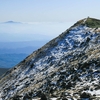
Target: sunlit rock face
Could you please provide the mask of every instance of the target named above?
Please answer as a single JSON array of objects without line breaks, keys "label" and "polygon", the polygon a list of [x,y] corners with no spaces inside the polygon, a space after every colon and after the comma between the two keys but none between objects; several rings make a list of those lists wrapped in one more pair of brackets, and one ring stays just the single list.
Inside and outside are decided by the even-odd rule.
[{"label": "sunlit rock face", "polygon": [[99,100],[100,98],[100,27],[100,20],[95,19],[91,18],[86,18],[82,20],[81,20],[76,23],[71,27],[56,38],[52,40],[48,43],[39,49],[34,52],[17,65],[6,73],[0,78],[0,100],[40,100],[38,99],[45,100],[95,100]]}]

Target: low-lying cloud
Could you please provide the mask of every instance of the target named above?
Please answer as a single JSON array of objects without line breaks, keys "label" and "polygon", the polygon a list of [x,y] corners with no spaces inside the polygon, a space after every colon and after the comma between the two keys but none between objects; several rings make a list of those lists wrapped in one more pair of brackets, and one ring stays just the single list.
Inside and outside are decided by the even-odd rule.
[{"label": "low-lying cloud", "polygon": [[58,23],[54,22],[55,23],[51,22],[39,22],[35,23],[0,23],[0,42],[3,41],[1,42],[9,41],[7,42],[12,41],[12,42],[19,41],[31,41],[38,40],[36,41],[48,40],[52,40],[50,39],[54,38],[60,34],[64,31],[70,26],[73,24],[71,23],[60,23],[56,22]]}]

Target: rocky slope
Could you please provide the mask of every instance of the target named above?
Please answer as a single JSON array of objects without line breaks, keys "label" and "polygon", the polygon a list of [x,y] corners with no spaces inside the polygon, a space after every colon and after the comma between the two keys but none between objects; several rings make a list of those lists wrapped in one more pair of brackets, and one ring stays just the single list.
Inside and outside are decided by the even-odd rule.
[{"label": "rocky slope", "polygon": [[92,18],[86,18],[82,20],[81,20],[76,23],[71,27],[56,38],[51,41],[45,45],[41,48],[34,52],[21,62],[2,76],[0,79],[0,100],[39,100],[39,98],[42,100],[100,100],[100,27],[100,20],[99,20]]}]

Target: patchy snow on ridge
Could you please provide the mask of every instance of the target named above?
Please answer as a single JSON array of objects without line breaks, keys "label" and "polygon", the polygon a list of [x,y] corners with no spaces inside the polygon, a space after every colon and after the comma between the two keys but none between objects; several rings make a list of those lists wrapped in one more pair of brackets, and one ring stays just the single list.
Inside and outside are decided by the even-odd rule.
[{"label": "patchy snow on ridge", "polygon": [[[94,28],[90,28],[85,25],[78,25],[72,27],[64,32],[59,36],[41,48],[34,52],[19,64],[12,69],[1,78],[0,83],[0,100],[14,100],[14,96],[16,98],[22,98],[18,100],[24,100],[24,98],[28,99],[30,97],[34,100],[35,100],[35,97],[41,97],[41,95],[47,94],[48,97],[52,98],[52,100],[56,100],[56,97],[60,98],[60,96],[69,98],[69,100],[72,98],[75,100],[79,99],[81,96],[83,99],[84,95],[82,93],[86,91],[85,96],[90,98],[88,94],[89,92],[91,95],[91,99],[94,93],[97,97],[98,96],[100,91],[99,85],[100,75],[100,41],[100,33],[97,33],[95,29]],[[41,90],[43,93],[40,93]]]}]

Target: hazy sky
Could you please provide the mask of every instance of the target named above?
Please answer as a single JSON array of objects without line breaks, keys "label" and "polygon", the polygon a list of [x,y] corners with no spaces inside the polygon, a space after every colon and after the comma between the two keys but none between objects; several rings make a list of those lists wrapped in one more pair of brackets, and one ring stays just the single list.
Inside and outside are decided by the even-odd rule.
[{"label": "hazy sky", "polygon": [[89,17],[94,17],[99,19],[100,17],[100,12],[99,14],[100,6],[100,0],[0,0],[0,22],[2,22],[10,20],[18,21],[23,22],[73,22],[86,17],[91,16]]},{"label": "hazy sky", "polygon": [[71,26],[77,21],[84,18],[88,17],[100,18],[100,12],[99,14],[100,6],[100,0],[0,0],[0,22],[3,22],[9,21],[11,20],[17,22],[32,22],[33,24],[11,24],[2,24],[0,23],[0,42],[5,41],[9,42],[10,41],[23,41],[46,40],[50,40],[54,38],[60,34]]}]

